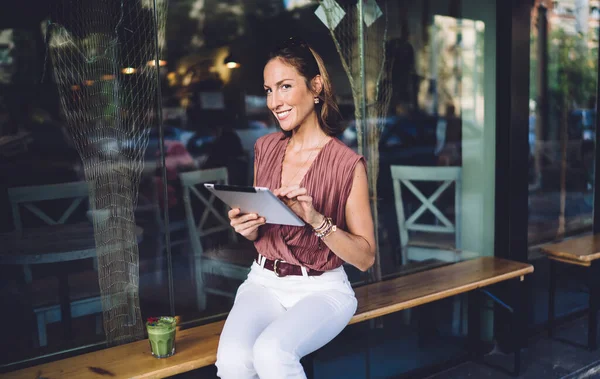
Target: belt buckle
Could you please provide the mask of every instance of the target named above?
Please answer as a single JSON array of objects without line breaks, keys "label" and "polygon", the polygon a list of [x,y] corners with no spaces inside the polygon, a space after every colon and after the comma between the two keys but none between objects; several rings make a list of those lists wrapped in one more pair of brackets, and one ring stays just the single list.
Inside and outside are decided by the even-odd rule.
[{"label": "belt buckle", "polygon": [[282,276],[278,273],[277,267],[278,269],[278,263],[282,260],[278,259],[276,259],[274,260],[273,271],[277,277],[278,277]]}]

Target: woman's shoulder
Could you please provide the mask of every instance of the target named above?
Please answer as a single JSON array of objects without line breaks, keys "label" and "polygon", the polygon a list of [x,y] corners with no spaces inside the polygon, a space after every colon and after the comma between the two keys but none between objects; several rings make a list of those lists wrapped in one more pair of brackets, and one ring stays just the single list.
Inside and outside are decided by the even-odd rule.
[{"label": "woman's shoulder", "polygon": [[264,148],[268,149],[274,146],[282,141],[285,137],[285,136],[281,131],[277,131],[277,132],[270,133],[262,136],[257,139],[255,144],[257,148]]},{"label": "woman's shoulder", "polygon": [[346,160],[353,161],[363,158],[363,156],[359,154],[349,147],[336,137],[333,137],[332,144],[332,150],[335,155],[342,157]]}]

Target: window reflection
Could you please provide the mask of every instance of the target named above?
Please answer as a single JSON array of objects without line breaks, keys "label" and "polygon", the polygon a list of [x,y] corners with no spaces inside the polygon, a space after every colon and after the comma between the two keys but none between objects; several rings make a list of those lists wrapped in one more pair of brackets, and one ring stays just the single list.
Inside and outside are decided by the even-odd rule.
[{"label": "window reflection", "polygon": [[[261,86],[263,55],[269,42],[275,43],[277,34],[301,35],[326,56],[347,127],[339,138],[350,147],[365,154],[371,149],[377,153],[376,180],[381,274],[385,277],[418,269],[425,269],[482,254],[492,254],[493,196],[494,105],[486,104],[486,97],[495,92],[493,68],[486,69],[485,55],[493,50],[495,36],[487,30],[495,21],[492,14],[463,14],[453,6],[432,6],[428,9],[420,2],[378,2],[379,11],[373,10],[371,27],[380,29],[366,31],[366,42],[374,45],[377,41],[374,36],[385,36],[386,43],[373,48],[365,60],[366,119],[355,119],[360,112],[362,85],[358,78],[362,66],[356,55],[358,47],[355,25],[349,21],[357,12],[341,2],[333,34],[326,27],[328,19],[315,17],[316,5],[286,3],[286,9],[260,14],[246,9],[243,17],[232,16],[237,8],[225,6],[218,12],[228,12],[230,21],[252,34],[245,37],[231,31],[229,36],[211,36],[208,29],[197,32],[189,42],[172,40],[167,74],[163,86],[165,97],[165,139],[181,142],[195,164],[190,170],[177,168],[178,174],[222,167],[227,168],[229,181],[239,184],[252,184],[253,145],[258,137],[277,130],[266,108]],[[420,211],[424,201],[405,187],[400,198],[395,192],[391,172],[393,166],[416,166],[426,168],[459,168],[460,181],[415,181],[414,185],[432,204]],[[228,297],[208,294],[206,308],[200,313],[183,300],[176,299],[176,307],[190,320],[226,312],[232,301]],[[429,225],[427,230],[407,230],[404,243],[397,208],[398,201],[402,203],[407,221],[414,212],[420,213],[412,222]],[[173,246],[173,262],[176,272],[192,265],[190,247]],[[188,274],[173,277],[176,297],[183,297],[195,283],[190,269]],[[369,279],[348,265],[346,269],[356,286]],[[370,128],[377,128],[377,139],[360,145],[361,136]],[[411,244],[417,245],[424,254],[409,254],[410,259],[403,259],[403,245],[407,250]],[[173,223],[184,221],[176,206],[170,206],[169,215]],[[185,17],[172,15],[170,25],[176,30],[186,22]],[[386,87],[389,94],[389,106],[375,112],[373,104],[384,104]],[[192,45],[202,40],[202,48],[191,54],[183,47]],[[237,282],[221,277],[221,287],[228,288]],[[457,247],[468,250],[469,254],[456,254]],[[201,238],[203,244],[211,245],[211,237]],[[467,227],[474,233],[462,233]],[[390,20],[384,23],[386,12]]]},{"label": "window reflection", "polygon": [[[123,81],[131,81],[143,72],[159,73],[162,99],[162,131],[155,126],[155,112],[150,110],[148,139],[143,156],[134,224],[139,228],[139,298],[142,317],[174,313],[185,323],[206,322],[222,317],[230,309],[235,291],[243,279],[235,261],[239,250],[224,249],[236,242],[216,214],[224,217],[226,209],[218,200],[212,201],[198,184],[184,181],[213,171],[225,172],[229,184],[250,185],[253,180],[254,143],[259,137],[278,130],[268,111],[262,86],[262,70],[268,49],[284,36],[301,35],[323,55],[333,79],[346,129],[338,138],[369,158],[377,217],[381,277],[364,275],[349,265],[344,266],[354,285],[426,269],[475,256],[493,254],[495,138],[495,24],[495,1],[425,1],[415,0],[366,2],[363,36],[359,34],[356,4],[337,2],[344,15],[328,21],[318,17],[319,4],[313,1],[260,1],[252,2],[232,1],[182,1],[169,4],[165,43],[166,55],[157,63],[146,56],[139,65],[121,65],[117,71],[73,83],[64,102],[70,111],[80,107],[80,96]],[[17,138],[15,157],[4,156],[3,182],[7,188],[86,181],[86,172],[60,108],[56,85],[49,79],[39,89],[22,80],[40,76],[32,67],[13,64],[14,49],[23,49],[21,55],[41,66],[43,42],[33,46],[11,37],[3,30],[0,34],[0,85],[10,78],[9,91],[0,94],[0,126],[2,135]],[[71,341],[69,348],[106,340],[96,307],[72,319],[73,328],[80,328],[82,338]],[[56,316],[48,326],[46,348],[32,341],[18,349],[13,360],[63,349],[64,335]],[[29,315],[34,307],[23,293],[29,290],[21,273],[0,264],[7,273],[8,302]],[[444,333],[460,335],[461,309],[452,301],[442,306]],[[585,107],[571,116],[584,140],[594,139],[594,115]],[[103,154],[112,151],[128,152],[135,141],[126,139],[93,145]],[[404,178],[415,190],[396,179],[400,191],[395,190],[392,168],[405,167],[426,177]],[[91,271],[97,276],[92,260],[72,264],[75,275]],[[33,277],[47,280],[54,267],[34,268]],[[24,112],[13,103],[12,91],[30,103]],[[13,231],[13,219],[3,214],[2,231]],[[92,224],[87,218],[88,204],[82,204],[81,222]],[[358,47],[362,37],[366,47],[362,64]],[[125,109],[120,116],[134,124],[134,116]],[[29,326],[37,324],[32,317],[18,321]],[[57,297],[58,283],[48,298]],[[334,20],[337,26],[332,32],[327,26]],[[538,141],[532,128],[532,147]],[[341,55],[334,36],[343,47]],[[30,97],[38,91],[40,100]],[[242,266],[249,262],[244,254]]]},{"label": "window reflection", "polygon": [[598,13],[597,4],[590,4],[590,8],[580,10],[573,16],[575,4],[571,1],[561,0],[552,2],[546,9],[543,2],[536,1],[532,11],[530,112],[529,123],[530,166],[529,217],[529,245],[535,245],[591,230],[592,225],[593,167],[595,148],[595,110],[597,83]]}]

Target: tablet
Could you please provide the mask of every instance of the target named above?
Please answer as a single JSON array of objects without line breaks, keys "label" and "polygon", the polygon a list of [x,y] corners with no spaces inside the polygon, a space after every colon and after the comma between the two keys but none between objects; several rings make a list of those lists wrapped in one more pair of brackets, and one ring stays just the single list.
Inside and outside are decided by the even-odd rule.
[{"label": "tablet", "polygon": [[305,226],[304,221],[297,216],[293,211],[278,198],[267,188],[262,187],[240,186],[204,183],[204,185],[207,189],[232,208],[239,208],[242,213],[255,213],[265,218],[267,224],[272,224],[299,226]]}]

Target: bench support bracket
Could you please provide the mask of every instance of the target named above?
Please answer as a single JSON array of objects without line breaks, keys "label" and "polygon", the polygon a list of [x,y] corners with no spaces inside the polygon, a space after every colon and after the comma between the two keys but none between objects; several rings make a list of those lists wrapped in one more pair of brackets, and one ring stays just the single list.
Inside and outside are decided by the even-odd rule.
[{"label": "bench support bracket", "polygon": [[[591,352],[597,350],[598,346],[597,338],[598,332],[598,312],[600,309],[600,261],[594,261],[587,269],[587,274],[589,293],[588,337],[588,348]],[[558,261],[553,259],[549,259],[550,270],[549,277],[548,317],[547,326],[547,331],[550,338],[554,337],[555,319],[555,313],[556,299],[555,301],[557,282],[557,267]]]},{"label": "bench support bracket", "polygon": [[468,318],[469,322],[468,337],[469,350],[474,361],[481,361],[480,345],[481,341],[480,335],[481,331],[481,297],[484,295],[503,308],[512,314],[512,343],[514,350],[514,361],[512,374],[519,377],[521,370],[521,350],[526,344],[526,314],[525,310],[526,304],[526,294],[525,281],[520,277],[516,280],[509,283],[515,287],[511,292],[514,296],[513,302],[512,306],[496,295],[492,293],[490,289],[480,289],[469,292],[468,307]]}]

